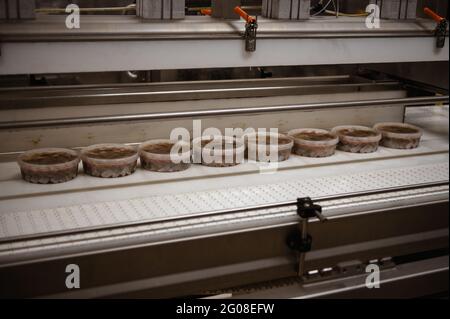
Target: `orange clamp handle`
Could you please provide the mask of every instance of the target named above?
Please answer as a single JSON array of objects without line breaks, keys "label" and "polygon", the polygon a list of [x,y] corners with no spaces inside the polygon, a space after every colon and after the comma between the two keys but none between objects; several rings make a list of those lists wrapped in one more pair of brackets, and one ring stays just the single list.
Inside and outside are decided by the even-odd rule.
[{"label": "orange clamp handle", "polygon": [[201,9],[200,12],[202,15],[207,15],[211,16],[212,14],[212,10],[210,9]]},{"label": "orange clamp handle", "polygon": [[445,19],[444,18],[440,16],[432,10],[430,8],[426,7],[424,9],[424,13],[430,17],[431,18],[438,23]]},{"label": "orange clamp handle", "polygon": [[247,14],[241,7],[237,6],[234,8],[234,12],[240,16],[242,18],[248,23],[252,23],[256,22],[256,19],[253,17]]}]

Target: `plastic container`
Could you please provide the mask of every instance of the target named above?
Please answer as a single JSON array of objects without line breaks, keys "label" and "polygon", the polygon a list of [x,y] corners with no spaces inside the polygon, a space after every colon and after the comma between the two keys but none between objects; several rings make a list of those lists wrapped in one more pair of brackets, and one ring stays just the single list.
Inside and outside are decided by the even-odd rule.
[{"label": "plastic container", "polygon": [[[164,139],[159,139],[146,142],[140,145],[139,151],[142,168],[152,171],[161,172],[174,172],[186,170],[190,167],[191,157],[191,153],[190,144],[182,141],[176,142]],[[183,152],[181,147],[184,146],[187,151]],[[174,152],[172,156],[170,152]]]},{"label": "plastic container", "polygon": [[371,153],[377,151],[379,146],[379,143],[382,137],[380,133],[373,129],[368,127],[362,126],[355,126],[350,125],[346,126],[341,126],[335,127],[332,131],[332,133],[338,136],[339,140],[338,149],[346,152],[357,153]]},{"label": "plastic container", "polygon": [[78,167],[80,160],[79,156],[77,152],[69,149],[57,148],[47,148],[28,151],[19,156],[18,161],[23,179],[29,182],[39,184],[53,184],[66,182],[75,178],[78,173]]},{"label": "plastic container", "polygon": [[135,172],[137,164],[138,153],[135,147],[121,144],[100,144],[87,147],[82,150],[81,155],[84,170],[86,174],[96,177],[109,178],[115,178],[130,175]]},{"label": "plastic container", "polygon": [[374,129],[382,134],[381,145],[389,148],[400,149],[411,149],[416,148],[419,146],[421,138],[423,134],[422,130],[418,127],[410,124],[404,123],[398,123],[389,122],[385,123],[380,123],[375,125]]},{"label": "plastic container", "polygon": [[294,139],[294,153],[301,156],[310,157],[327,157],[331,156],[335,154],[336,149],[339,139],[336,135],[331,133],[327,130],[310,128],[305,128],[303,129],[295,129],[288,132],[288,135]]},{"label": "plastic container", "polygon": [[194,162],[199,162],[206,166],[215,167],[226,167],[238,165],[244,161],[245,145],[242,140],[227,136],[204,136],[193,140],[193,152]]},{"label": "plastic container", "polygon": [[[294,142],[292,138],[286,135],[277,133],[268,132],[264,133],[255,133],[246,135],[245,137],[247,149],[247,158],[251,160],[257,161],[268,162],[279,162],[287,160],[290,157]],[[276,143],[271,144],[271,143],[276,141]]]}]

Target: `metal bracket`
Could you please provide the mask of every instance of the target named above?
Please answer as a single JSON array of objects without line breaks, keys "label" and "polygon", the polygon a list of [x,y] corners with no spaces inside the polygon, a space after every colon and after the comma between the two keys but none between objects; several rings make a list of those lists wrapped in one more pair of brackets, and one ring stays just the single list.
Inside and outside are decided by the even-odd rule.
[{"label": "metal bracket", "polygon": [[327,220],[322,214],[322,207],[319,205],[314,203],[312,199],[309,197],[305,197],[307,198],[298,198],[297,201],[297,214],[303,219],[307,219],[311,218],[316,217],[322,222],[324,222]]},{"label": "metal bracket", "polygon": [[256,18],[249,15],[243,10],[242,11],[241,7],[238,6],[234,8],[234,12],[239,15],[242,19],[244,19],[246,23],[245,28],[245,32],[244,36],[245,40],[245,50],[248,52],[252,52],[256,51],[256,41],[258,24],[257,23],[257,16]]},{"label": "metal bracket", "polygon": [[440,22],[437,26],[437,27],[435,31],[436,41],[437,39],[436,46],[438,48],[444,48],[446,39],[447,29],[448,25],[448,21],[445,19],[444,19],[440,21]]},{"label": "metal bracket", "polygon": [[300,224],[300,231],[294,233],[289,236],[287,240],[287,244],[290,249],[295,250],[298,254],[298,275],[303,277],[304,271],[304,266],[305,256],[307,252],[311,251],[312,245],[312,236],[308,232],[308,223],[310,218],[316,217],[322,222],[328,221],[322,214],[322,207],[319,205],[314,203],[310,197],[306,197],[304,198],[298,198],[296,203],[297,207],[297,213],[301,219]]},{"label": "metal bracket", "polygon": [[250,22],[246,23],[245,36],[245,48],[247,52],[255,52],[256,50],[257,27],[258,28],[257,20],[255,20]]},{"label": "metal bracket", "polygon": [[434,20],[437,24],[437,26],[434,32],[435,35],[437,40],[436,45],[437,48],[443,48],[445,45],[445,39],[447,31],[448,23],[448,21],[437,13],[427,7],[426,6],[423,10],[425,14]]},{"label": "metal bracket", "polygon": [[307,234],[305,239],[303,239],[300,232],[294,232],[288,236],[287,243],[288,247],[291,249],[300,253],[305,253],[311,251],[312,245],[312,239],[311,235]]}]

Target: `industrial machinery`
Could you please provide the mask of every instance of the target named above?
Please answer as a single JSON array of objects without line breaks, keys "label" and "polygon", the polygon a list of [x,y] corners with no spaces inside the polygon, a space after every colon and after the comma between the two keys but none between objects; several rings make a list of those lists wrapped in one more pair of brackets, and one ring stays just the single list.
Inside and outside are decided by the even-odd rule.
[{"label": "industrial machinery", "polygon": [[[448,1],[235,1],[174,1],[152,0],[128,1],[72,1],[80,6],[66,9],[69,1],[20,1],[0,0],[0,298],[127,298],[218,297],[227,298],[360,298],[446,296],[448,292],[448,203],[449,199],[448,72],[449,51],[448,26]],[[421,127],[425,132],[418,149],[399,150],[382,147],[373,154],[353,154],[340,151],[328,158],[310,158],[293,155],[274,170],[265,170],[260,164],[249,161],[237,166],[217,168],[196,165],[177,173],[157,173],[139,169],[130,176],[114,179],[93,178],[82,173],[70,182],[51,185],[32,184],[22,180],[16,158],[26,150],[49,147],[79,149],[97,143],[122,143],[135,145],[151,139],[168,138],[174,128],[185,128],[192,136],[212,126],[224,132],[226,128],[276,128],[281,132],[304,127],[330,128],[346,124],[371,126],[381,122],[407,122]],[[379,274],[379,288],[368,289],[367,278],[374,268]],[[67,283],[72,274],[78,274],[78,284]]]}]

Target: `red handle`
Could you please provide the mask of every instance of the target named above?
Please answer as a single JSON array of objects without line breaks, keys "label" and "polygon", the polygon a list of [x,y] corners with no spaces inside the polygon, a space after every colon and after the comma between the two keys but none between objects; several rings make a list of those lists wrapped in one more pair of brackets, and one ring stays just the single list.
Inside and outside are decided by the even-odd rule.
[{"label": "red handle", "polygon": [[440,23],[440,22],[445,19],[443,18],[436,13],[434,11],[427,7],[424,8],[424,13],[430,17],[431,18],[438,23]]},{"label": "red handle", "polygon": [[234,9],[234,12],[240,16],[242,18],[248,23],[251,23],[256,22],[256,19],[253,17],[249,15],[242,9],[238,6],[237,5]]},{"label": "red handle", "polygon": [[212,10],[210,9],[201,9],[200,12],[202,15],[207,15],[211,16],[212,14]]}]

